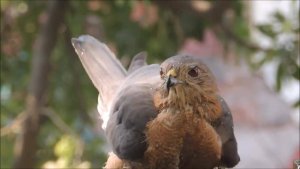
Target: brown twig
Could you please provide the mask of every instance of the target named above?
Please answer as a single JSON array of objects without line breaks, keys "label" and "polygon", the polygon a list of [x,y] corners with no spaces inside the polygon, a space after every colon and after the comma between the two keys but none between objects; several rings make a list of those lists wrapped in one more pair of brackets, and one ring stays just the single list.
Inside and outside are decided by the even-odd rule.
[{"label": "brown twig", "polygon": [[1,137],[5,136],[9,134],[16,134],[20,133],[22,124],[24,121],[25,116],[25,112],[21,112],[13,121],[13,122],[8,125],[3,127],[0,129]]},{"label": "brown twig", "polygon": [[75,150],[75,157],[73,161],[74,164],[78,164],[81,162],[81,158],[83,153],[84,145],[84,143],[78,134],[73,131],[60,117],[56,112],[49,108],[44,108],[42,112],[43,115],[47,116],[54,125],[64,133],[65,133],[73,137],[75,141],[76,145]]}]

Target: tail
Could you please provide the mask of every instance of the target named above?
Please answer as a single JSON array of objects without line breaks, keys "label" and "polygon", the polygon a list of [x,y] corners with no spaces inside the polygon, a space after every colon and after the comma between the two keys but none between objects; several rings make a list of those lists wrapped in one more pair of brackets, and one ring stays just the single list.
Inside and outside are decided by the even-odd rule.
[{"label": "tail", "polygon": [[98,110],[100,114],[103,121],[103,128],[105,128],[107,121],[109,117],[108,109],[110,105],[116,90],[125,78],[126,74],[126,71],[119,61],[111,51],[105,44],[100,42],[92,36],[87,35],[83,35],[78,38],[72,38],[72,43],[75,50],[80,59],[83,66],[92,82],[99,92],[98,103]]}]

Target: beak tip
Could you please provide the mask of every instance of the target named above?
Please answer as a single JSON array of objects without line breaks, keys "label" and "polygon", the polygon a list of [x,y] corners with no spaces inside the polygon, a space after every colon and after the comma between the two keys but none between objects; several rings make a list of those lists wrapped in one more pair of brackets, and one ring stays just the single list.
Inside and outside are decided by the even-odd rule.
[{"label": "beak tip", "polygon": [[170,75],[167,79],[166,83],[166,87],[169,92],[169,90],[170,88],[176,84],[177,84],[177,79],[171,76]]}]

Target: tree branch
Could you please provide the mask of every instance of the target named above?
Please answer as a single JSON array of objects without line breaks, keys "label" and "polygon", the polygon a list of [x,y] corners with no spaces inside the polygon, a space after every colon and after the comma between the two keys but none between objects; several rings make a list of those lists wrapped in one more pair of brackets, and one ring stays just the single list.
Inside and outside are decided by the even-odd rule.
[{"label": "tree branch", "polygon": [[8,125],[3,127],[0,129],[1,137],[5,136],[9,134],[16,134],[20,132],[22,124],[24,120],[25,114],[26,113],[22,112],[12,121],[12,123]]},{"label": "tree branch", "polygon": [[83,153],[84,147],[84,143],[83,141],[77,133],[72,130],[61,118],[58,114],[51,109],[49,108],[44,108],[42,112],[43,115],[47,116],[54,125],[63,132],[71,136],[75,139],[76,146],[75,151],[75,158],[74,156],[73,163],[76,164],[80,164],[82,155]]},{"label": "tree branch", "polygon": [[196,10],[198,9],[193,5],[195,5],[192,0],[181,1],[167,0],[162,1],[160,0],[156,0],[154,1],[159,7],[170,9],[174,14],[179,15],[183,12],[187,12],[193,14],[191,15],[196,16],[201,20],[205,20],[213,24],[217,24],[220,23],[223,17],[225,12],[232,7],[233,2],[231,1],[222,1],[208,2],[213,5],[207,10],[205,11]]},{"label": "tree branch", "polygon": [[44,104],[45,100],[45,93],[47,88],[49,72],[50,68],[50,56],[55,45],[59,28],[63,20],[67,5],[68,5],[68,1],[62,1],[57,0],[53,1],[49,1],[48,4],[47,15],[47,19],[37,36],[36,42],[35,46],[33,50],[33,55],[31,75],[30,79],[29,90],[26,100],[26,110],[25,119],[22,127],[22,131],[21,135],[17,138],[15,148],[15,162],[13,168],[34,168],[36,163],[35,161],[35,157],[37,149],[37,138],[39,131],[39,120],[42,108]]},{"label": "tree branch", "polygon": [[166,0],[164,1],[158,0],[153,1],[160,7],[170,9],[175,15],[179,15],[184,12],[188,12],[192,14],[193,16],[197,16],[200,20],[205,20],[212,24],[216,26],[217,29],[214,29],[215,32],[220,32],[229,38],[235,43],[241,46],[250,50],[252,50],[268,52],[272,51],[272,49],[264,48],[260,46],[253,43],[247,41],[243,39],[234,33],[230,27],[231,25],[226,24],[224,21],[224,17],[227,11],[232,8],[233,2],[231,1],[222,1],[208,2],[213,5],[206,11],[200,11],[195,8],[193,4],[194,1],[189,0],[183,1],[176,1]]}]

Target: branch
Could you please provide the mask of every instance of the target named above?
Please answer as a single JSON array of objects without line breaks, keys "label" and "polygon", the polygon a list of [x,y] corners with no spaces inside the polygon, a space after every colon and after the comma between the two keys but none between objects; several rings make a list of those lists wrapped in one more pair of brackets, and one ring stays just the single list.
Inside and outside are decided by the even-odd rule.
[{"label": "branch", "polygon": [[47,88],[49,72],[50,68],[50,57],[53,49],[55,45],[58,33],[58,30],[63,20],[67,5],[68,5],[68,1],[62,1],[56,0],[54,1],[48,1],[47,18],[38,35],[37,34],[36,44],[33,50],[33,54],[32,67],[29,88],[28,94],[26,100],[26,106],[25,119],[22,127],[22,131],[20,137],[16,140],[15,151],[15,162],[13,168],[34,168],[36,163],[35,158],[36,153],[37,149],[37,138],[39,131],[39,122],[41,111],[45,101],[45,93]]},{"label": "branch", "polygon": [[60,117],[60,116],[51,109],[49,108],[45,108],[42,112],[43,115],[47,116],[54,125],[64,133],[65,133],[72,136],[75,140],[76,144],[75,155],[75,157],[73,161],[75,164],[79,164],[81,160],[80,160],[82,156],[84,147],[84,143],[80,137],[80,136],[76,134],[77,133],[73,131]]},{"label": "branch", "polygon": [[199,20],[205,20],[209,22],[217,27],[217,31],[215,28],[214,30],[218,32],[222,32],[222,34],[224,34],[234,42],[239,45],[245,48],[252,50],[268,52],[272,51],[272,49],[266,48],[264,48],[260,46],[247,41],[243,39],[234,33],[230,27],[231,25],[226,24],[224,21],[224,17],[227,11],[232,8],[233,2],[231,1],[215,1],[214,3],[210,2],[212,5],[208,10],[204,11],[196,10],[198,9],[194,6],[196,1],[175,1],[171,3],[166,0],[164,1],[158,0],[153,1],[158,5],[163,8],[170,9],[175,15],[179,15],[184,12],[188,12],[192,14],[193,16],[197,16]]},{"label": "branch", "polygon": [[159,0],[155,0],[154,2],[159,6],[163,8],[169,9],[176,15],[181,15],[184,11],[185,13],[187,12],[199,18],[199,22],[201,20],[205,20],[213,24],[217,24],[220,23],[223,17],[225,12],[231,8],[233,3],[232,1],[223,1],[207,2],[211,4],[211,6],[206,10],[202,10],[204,11],[198,10],[195,6],[195,1],[197,4],[197,1],[189,0],[183,1],[163,0],[165,1]]},{"label": "branch", "polygon": [[25,116],[25,112],[21,112],[13,121],[13,122],[8,125],[3,127],[0,129],[1,137],[5,136],[9,134],[13,133],[15,134],[20,133],[22,124],[23,124]]}]

